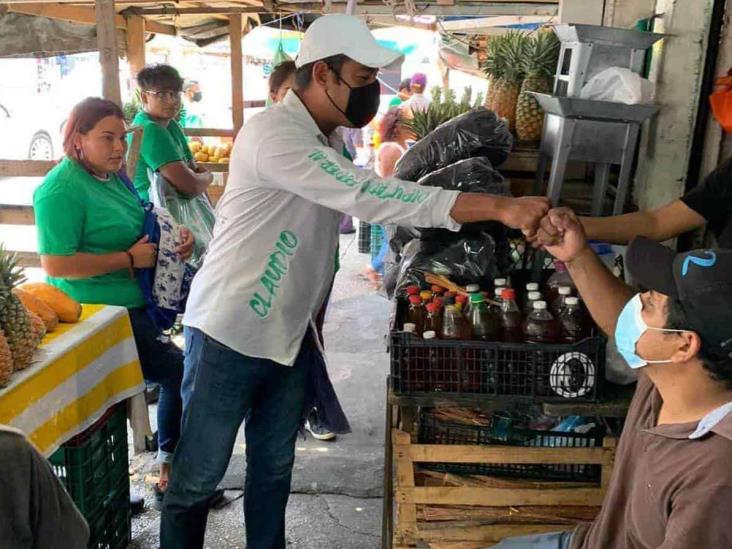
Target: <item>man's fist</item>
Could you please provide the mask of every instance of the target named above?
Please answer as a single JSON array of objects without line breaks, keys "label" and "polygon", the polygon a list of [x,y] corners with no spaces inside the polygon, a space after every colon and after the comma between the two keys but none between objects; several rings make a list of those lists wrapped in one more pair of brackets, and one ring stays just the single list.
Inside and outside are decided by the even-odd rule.
[{"label": "man's fist", "polygon": [[540,227],[533,239],[535,243],[539,244],[560,261],[568,262],[574,259],[587,248],[587,241],[583,226],[573,211],[567,208],[556,208],[549,211],[547,215],[540,221]]},{"label": "man's fist", "polygon": [[548,198],[544,197],[523,197],[506,199],[505,204],[502,204],[500,210],[500,221],[505,225],[514,229],[520,229],[526,236],[532,236],[538,231],[540,220],[546,215],[550,208],[550,202]]}]

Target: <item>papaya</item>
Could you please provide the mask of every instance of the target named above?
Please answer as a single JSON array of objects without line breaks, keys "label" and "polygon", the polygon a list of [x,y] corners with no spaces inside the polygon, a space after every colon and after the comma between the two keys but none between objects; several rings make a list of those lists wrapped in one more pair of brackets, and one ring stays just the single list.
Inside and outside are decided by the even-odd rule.
[{"label": "papaya", "polygon": [[29,292],[19,288],[15,288],[13,292],[23,304],[26,309],[40,317],[44,324],[48,333],[53,332],[59,324],[59,318],[55,311],[43,301]]},{"label": "papaya", "polygon": [[42,301],[52,309],[58,316],[61,322],[73,323],[78,322],[81,315],[82,309],[81,304],[76,301],[58,288],[46,283],[28,283],[20,286],[20,289],[31,294]]}]

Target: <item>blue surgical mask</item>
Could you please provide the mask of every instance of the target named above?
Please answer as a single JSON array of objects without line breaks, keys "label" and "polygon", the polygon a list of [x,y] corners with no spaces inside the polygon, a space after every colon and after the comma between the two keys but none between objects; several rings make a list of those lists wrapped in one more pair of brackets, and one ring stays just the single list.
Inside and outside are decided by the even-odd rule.
[{"label": "blue surgical mask", "polygon": [[623,357],[631,368],[636,369],[640,368],[649,364],[656,364],[671,363],[673,360],[646,360],[637,355],[636,350],[637,343],[644,333],[649,330],[672,332],[685,332],[681,330],[649,327],[644,320],[642,316],[642,310],[643,306],[640,294],[636,294],[624,307],[617,321],[615,335],[616,345],[619,352]]}]

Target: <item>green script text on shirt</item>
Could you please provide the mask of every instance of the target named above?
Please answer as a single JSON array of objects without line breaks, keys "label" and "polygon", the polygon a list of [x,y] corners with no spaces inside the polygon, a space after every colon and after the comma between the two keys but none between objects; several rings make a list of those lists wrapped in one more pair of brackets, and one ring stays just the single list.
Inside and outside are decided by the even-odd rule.
[{"label": "green script text on shirt", "polygon": [[[133,126],[141,126],[144,130],[139,158],[133,180],[135,187],[143,200],[149,200],[149,192],[150,182],[148,178],[148,169],[156,171],[163,166],[172,162],[180,161],[187,162],[193,159],[184,134],[178,122],[174,120],[170,121],[166,127],[154,121],[146,112],[139,112],[135,117],[132,123]],[[132,137],[130,133],[128,140],[131,144]]]},{"label": "green script text on shirt", "polygon": [[[71,256],[77,253],[106,254],[128,250],[142,236],[144,217],[144,212],[137,199],[115,174],[107,181],[100,181],[91,175],[75,161],[66,158],[49,172],[41,186],[35,191],[33,199],[38,235],[38,252],[42,255]],[[80,279],[49,278],[48,282],[58,287],[80,302],[123,306],[131,308],[144,306],[145,302],[137,281],[130,278],[127,269],[102,275]]]}]

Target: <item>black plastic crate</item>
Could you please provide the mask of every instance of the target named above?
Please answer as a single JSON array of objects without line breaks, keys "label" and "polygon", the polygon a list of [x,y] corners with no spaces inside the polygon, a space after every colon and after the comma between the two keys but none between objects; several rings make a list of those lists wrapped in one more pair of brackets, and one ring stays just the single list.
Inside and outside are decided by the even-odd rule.
[{"label": "black plastic crate", "polygon": [[[472,445],[493,445],[556,448],[586,448],[601,447],[605,430],[600,424],[587,433],[582,433],[536,430],[501,426],[494,422],[489,425],[470,425],[437,419],[423,409],[419,421],[418,440],[421,444]],[[600,465],[576,464],[545,464],[423,463],[420,467],[440,472],[464,475],[486,475],[504,477],[563,481],[598,482],[601,474]]]},{"label": "black plastic crate", "polygon": [[402,332],[392,332],[390,344],[392,388],[396,394],[407,395],[443,393],[458,395],[483,395],[491,397],[508,397],[523,398],[537,402],[565,401],[569,399],[576,401],[595,401],[599,399],[601,382],[604,377],[605,350],[606,340],[599,336],[591,337],[575,344],[540,344],[434,340],[426,341]]},{"label": "black plastic crate", "polygon": [[361,221],[360,220],[358,227],[358,252],[364,254],[369,254],[371,251],[371,224]]}]

